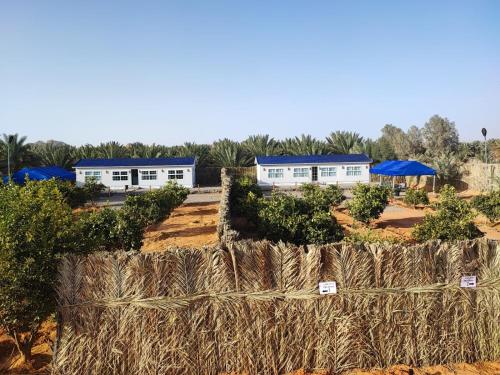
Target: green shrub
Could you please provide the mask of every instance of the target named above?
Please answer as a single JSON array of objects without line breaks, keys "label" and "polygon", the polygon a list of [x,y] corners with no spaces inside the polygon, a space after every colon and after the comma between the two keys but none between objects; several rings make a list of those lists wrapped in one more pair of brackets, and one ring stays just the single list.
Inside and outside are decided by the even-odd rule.
[{"label": "green shrub", "polygon": [[257,213],[256,198],[262,197],[262,192],[259,186],[253,182],[251,178],[244,176],[234,181],[231,188],[230,197],[231,214],[237,216],[244,216],[250,219],[250,220],[255,219]]},{"label": "green shrub", "polygon": [[486,194],[480,195],[473,198],[472,203],[473,207],[475,208],[489,219],[491,223],[493,223],[500,219],[500,190],[496,190]]},{"label": "green shrub", "polygon": [[105,251],[110,251],[119,248],[119,239],[116,235],[116,230],[118,218],[118,210],[107,208],[103,208],[99,210],[91,212],[84,212],[78,215],[78,219],[75,223],[76,229],[80,236],[80,252]]},{"label": "green shrub", "polygon": [[321,187],[315,184],[305,184],[300,188],[303,194],[303,198],[312,210],[325,211],[329,211],[331,207],[335,207],[340,205],[345,198],[342,191],[338,186],[334,185],[329,185],[325,188],[321,188]]},{"label": "green shrub", "polygon": [[316,211],[308,219],[304,229],[305,239],[305,243],[318,244],[323,244],[335,242],[341,240],[344,235],[341,227],[331,215],[329,212],[320,211]]},{"label": "green shrub", "polygon": [[404,203],[415,206],[420,205],[427,205],[429,204],[429,200],[427,192],[424,190],[409,188],[411,189],[407,189],[404,199]]},{"label": "green shrub", "polygon": [[473,220],[476,215],[472,210],[470,204],[457,196],[455,190],[452,186],[446,185],[441,189],[439,201],[435,206],[437,212],[433,214],[427,214],[424,218],[421,224],[416,225],[412,234],[415,239],[419,241],[424,241],[434,239],[447,240],[451,241],[458,240],[470,239],[482,236],[482,232],[478,229]]},{"label": "green shrub", "polygon": [[95,202],[99,195],[104,191],[106,187],[102,183],[98,183],[96,179],[92,177],[87,180],[83,186],[83,189],[86,195],[86,199]]},{"label": "green shrub", "polygon": [[343,242],[350,243],[358,244],[369,243],[388,243],[393,244],[400,243],[404,243],[405,239],[401,237],[388,237],[384,236],[371,229],[361,232],[356,232],[352,233],[344,238]]},{"label": "green shrub", "polygon": [[328,210],[324,211],[312,210],[306,200],[288,195],[278,193],[274,193],[270,199],[260,198],[258,201],[258,229],[261,235],[273,241],[280,241],[291,242],[297,244],[303,244],[312,243],[321,244],[339,241],[343,236],[342,228],[331,215]]},{"label": "green shrub", "polygon": [[56,181],[27,181],[24,187],[12,183],[5,185],[0,191],[0,325],[17,343],[23,359],[29,361],[31,357],[31,350],[39,325],[51,314],[55,311],[55,294],[54,287],[57,277],[57,267],[61,254],[73,249],[73,221],[72,212],[58,188]]},{"label": "green shrub", "polygon": [[90,198],[88,192],[85,188],[76,186],[74,182],[66,181],[56,180],[57,187],[62,194],[64,198],[71,208],[75,208],[83,206]]},{"label": "green shrub", "polygon": [[128,196],[125,201],[122,210],[126,211],[129,217],[133,217],[140,221],[145,226],[160,222],[169,216],[174,209],[183,203],[189,193],[188,189],[177,184],[173,183],[168,183],[167,185],[159,189],[153,190],[142,194],[132,195]]},{"label": "green shrub", "polygon": [[357,184],[353,190],[353,199],[347,203],[350,215],[356,220],[363,223],[368,223],[373,219],[378,218],[384,210],[388,203],[391,192],[388,187],[363,184]]}]

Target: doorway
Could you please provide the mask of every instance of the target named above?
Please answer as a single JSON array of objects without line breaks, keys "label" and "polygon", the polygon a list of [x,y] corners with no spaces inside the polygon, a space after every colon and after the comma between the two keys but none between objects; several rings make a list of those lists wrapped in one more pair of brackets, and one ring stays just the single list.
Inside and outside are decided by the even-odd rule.
[{"label": "doorway", "polygon": [[132,169],[131,172],[131,182],[134,187],[134,185],[137,186],[138,184],[138,169]]},{"label": "doorway", "polygon": [[318,181],[318,168],[317,166],[313,166],[312,169],[312,180],[313,182]]}]

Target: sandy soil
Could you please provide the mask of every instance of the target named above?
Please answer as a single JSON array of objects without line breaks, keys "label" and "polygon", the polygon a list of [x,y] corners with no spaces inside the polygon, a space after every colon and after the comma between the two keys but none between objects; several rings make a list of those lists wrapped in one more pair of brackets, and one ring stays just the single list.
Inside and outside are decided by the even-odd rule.
[{"label": "sandy soil", "polygon": [[[398,365],[385,369],[355,370],[344,372],[341,375],[500,375],[500,362],[479,362],[481,363],[470,364],[460,363],[462,364],[445,365],[427,366],[418,368],[405,365]],[[330,375],[331,373],[325,370],[307,371],[303,369],[286,374],[288,375]],[[229,374],[219,374],[222,375],[246,375],[231,373]]]},{"label": "sandy soil", "polygon": [[50,320],[43,323],[37,339],[33,348],[32,353],[33,359],[31,365],[21,364],[20,357],[17,353],[14,342],[10,337],[6,335],[0,329],[0,374],[49,374],[48,365],[52,358],[52,346],[56,336],[56,325],[54,321]]},{"label": "sandy soil", "polygon": [[146,252],[163,250],[168,247],[173,246],[199,247],[217,243],[217,238],[216,229],[218,221],[218,216],[219,202],[206,202],[204,203],[192,203],[184,204],[173,211],[170,217],[164,221],[147,229],[144,238],[144,244],[141,250]]},{"label": "sandy soil", "polygon": [[[382,238],[395,240],[400,239],[407,241],[411,241],[411,234],[413,226],[421,222],[426,213],[434,212],[429,208],[418,208],[408,207],[398,201],[390,204],[383,213],[380,218],[371,223],[369,228],[356,224],[346,209],[341,209],[334,212],[338,222],[343,226],[348,235],[356,233],[361,234],[371,232]],[[483,215],[478,215],[475,221],[481,231],[485,233],[485,237],[491,239],[500,240],[500,223],[493,225]]]}]

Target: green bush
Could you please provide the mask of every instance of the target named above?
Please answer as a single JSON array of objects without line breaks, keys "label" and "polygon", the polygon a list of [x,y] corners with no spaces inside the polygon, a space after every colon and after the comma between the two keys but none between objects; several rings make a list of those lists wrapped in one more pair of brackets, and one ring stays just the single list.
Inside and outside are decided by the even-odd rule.
[{"label": "green bush", "polygon": [[153,190],[142,194],[132,195],[127,197],[122,208],[126,212],[129,217],[137,218],[145,226],[160,222],[169,216],[172,211],[177,207],[182,204],[189,194],[189,190],[186,188],[174,183],[168,183],[167,185],[159,189]]},{"label": "green bush", "polygon": [[86,195],[86,199],[95,202],[99,195],[104,191],[106,187],[102,183],[96,182],[98,181],[94,178],[89,178],[85,183],[83,186],[83,189]]},{"label": "green bush", "polygon": [[75,208],[83,206],[90,198],[88,192],[85,188],[76,186],[74,182],[68,181],[55,180],[59,190],[62,194],[64,198],[71,208]]},{"label": "green bush", "polygon": [[341,240],[344,236],[341,226],[337,222],[335,218],[333,218],[329,212],[320,211],[316,211],[309,217],[304,229],[305,239],[305,243],[318,244],[323,244],[335,242]]},{"label": "green bush", "polygon": [[56,181],[27,181],[24,187],[12,183],[5,185],[0,191],[0,325],[17,343],[23,359],[29,361],[31,357],[31,350],[39,325],[51,314],[55,311],[55,294],[54,287],[57,277],[57,267],[61,254],[74,249],[73,222],[72,211],[59,190]]},{"label": "green bush", "polygon": [[323,244],[338,241],[343,238],[342,228],[331,215],[328,210],[325,211],[313,210],[305,199],[298,198],[288,195],[278,193],[274,193],[270,199],[260,198],[258,201],[258,218],[257,223],[260,234],[266,238],[275,241],[280,241],[291,242],[297,244],[305,244],[310,243]]},{"label": "green bush", "polygon": [[420,205],[427,205],[429,204],[429,200],[427,192],[424,190],[409,188],[406,192],[404,199],[404,203],[415,206]]},{"label": "green bush", "polygon": [[424,241],[434,239],[446,240],[450,241],[476,238],[482,236],[482,233],[473,222],[475,215],[469,203],[459,198],[456,194],[455,188],[446,184],[440,191],[439,201],[434,207],[438,210],[433,214],[427,214],[424,218],[421,224],[416,225],[412,234],[415,239],[419,241]]},{"label": "green bush", "polygon": [[257,213],[256,198],[262,198],[262,192],[259,186],[253,182],[251,178],[244,176],[234,181],[231,188],[230,197],[231,214],[237,216],[244,216],[250,219],[254,219]]},{"label": "green bush", "polygon": [[391,192],[388,187],[363,184],[357,184],[353,190],[353,199],[347,203],[350,215],[356,220],[363,223],[368,223],[373,219],[378,218],[384,210],[388,203]]},{"label": "green bush", "polygon": [[75,223],[75,227],[80,236],[79,249],[81,252],[104,251],[110,251],[119,248],[119,239],[117,236],[116,230],[118,219],[118,210],[107,208],[103,208],[99,210],[90,212],[84,212],[78,215],[78,219]]},{"label": "green bush", "polygon": [[481,195],[473,198],[472,203],[473,207],[475,208],[489,219],[491,223],[493,223],[500,219],[500,190],[496,190],[486,194]]},{"label": "green bush", "polygon": [[338,186],[334,185],[329,185],[325,188],[321,188],[321,187],[315,184],[305,184],[300,188],[303,194],[303,198],[312,210],[325,211],[329,211],[331,207],[335,207],[340,205],[345,198],[342,191]]}]

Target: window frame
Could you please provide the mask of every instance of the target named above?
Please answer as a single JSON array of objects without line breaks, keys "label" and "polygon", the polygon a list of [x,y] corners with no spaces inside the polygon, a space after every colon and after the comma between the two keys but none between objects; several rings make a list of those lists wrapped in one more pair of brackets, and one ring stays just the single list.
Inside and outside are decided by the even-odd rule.
[{"label": "window frame", "polygon": [[112,171],[112,181],[128,181],[128,171],[118,170],[120,171]]},{"label": "window frame", "polygon": [[310,168],[308,167],[294,167],[293,170],[293,177],[296,178],[305,178],[309,177],[309,172]]},{"label": "window frame", "polygon": [[284,168],[268,168],[268,179],[280,179],[284,178]]},{"label": "window frame", "polygon": [[167,170],[167,179],[170,180],[183,180],[184,178],[184,170],[182,169],[169,169],[171,170]]},{"label": "window frame", "polygon": [[361,166],[347,166],[346,169],[346,175],[352,177],[357,177],[362,175],[362,170]]},{"label": "window frame", "polygon": [[85,182],[88,182],[92,177],[96,182],[100,182],[102,179],[102,171],[98,170],[85,170],[84,173],[84,178]]},{"label": "window frame", "polygon": [[337,167],[333,166],[335,167],[320,167],[320,176],[323,177],[336,177],[337,175]]},{"label": "window frame", "polygon": [[140,172],[141,180],[144,181],[156,181],[158,178],[158,171],[156,170],[141,170]]}]

